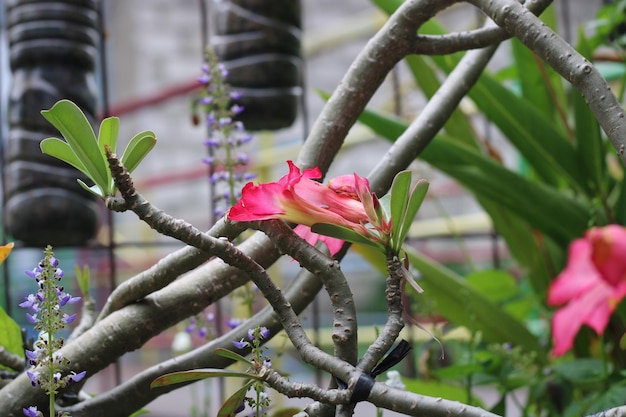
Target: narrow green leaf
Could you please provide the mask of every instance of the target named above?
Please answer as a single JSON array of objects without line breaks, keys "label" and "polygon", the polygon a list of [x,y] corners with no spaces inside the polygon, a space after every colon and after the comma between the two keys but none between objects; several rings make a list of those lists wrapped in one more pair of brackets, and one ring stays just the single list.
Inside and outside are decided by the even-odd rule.
[{"label": "narrow green leaf", "polygon": [[85,265],[82,269],[77,265],[75,265],[75,271],[76,277],[81,293],[84,297],[89,296],[90,282],[90,273],[89,266]]},{"label": "narrow green leaf", "polygon": [[221,348],[217,348],[214,352],[218,355],[223,357],[244,363],[250,366],[253,366],[253,362],[249,360],[243,356],[229,350]]},{"label": "narrow green leaf", "polygon": [[397,251],[402,244],[397,242],[399,241],[407,208],[409,197],[410,188],[412,176],[410,171],[401,171],[395,176],[391,186],[390,196],[391,194],[390,202],[392,233],[392,240],[398,246],[393,249]]},{"label": "narrow green leaf", "polygon": [[200,369],[176,372],[163,375],[153,380],[149,387],[153,388],[186,382],[190,382],[209,378],[220,377],[235,377],[248,379],[261,380],[261,378],[253,374],[249,374],[245,372],[227,371],[220,369],[212,369],[209,368],[205,369]]},{"label": "narrow green leaf", "polygon": [[90,186],[92,187],[89,186],[81,180],[77,178],[77,181],[82,188],[91,193],[99,197],[103,198],[107,197],[105,193],[101,191],[100,187],[98,185]]},{"label": "narrow green leaf", "polygon": [[122,156],[121,161],[129,172],[132,172],[156,144],[156,135],[151,131],[144,131],[135,135],[129,142]]},{"label": "narrow green leaf", "polygon": [[[22,337],[20,327],[10,316],[9,317],[1,306],[0,309],[0,345],[9,352],[24,357],[24,353],[22,347]],[[0,365],[0,369],[8,369],[7,367]]]},{"label": "narrow green leaf", "polygon": [[136,417],[142,415],[150,414],[150,411],[146,409],[140,409],[130,415],[129,417]]},{"label": "narrow green leaf", "polygon": [[419,179],[411,192],[410,196],[404,217],[402,221],[401,229],[397,238],[398,240],[398,245],[402,245],[406,236],[410,229],[416,215],[424,200],[428,190],[429,184],[425,179]]},{"label": "narrow green leaf", "polygon": [[100,127],[98,138],[98,143],[101,150],[104,150],[104,147],[107,146],[111,148],[113,152],[116,152],[116,148],[117,144],[119,129],[120,122],[118,117],[109,117],[102,120]]},{"label": "narrow green leaf", "polygon": [[236,411],[243,403],[246,396],[247,391],[252,387],[253,381],[249,381],[249,382],[245,384],[225,401],[222,406],[218,412],[217,417],[236,417]]},{"label": "narrow green leaf", "polygon": [[[101,121],[98,137],[98,145],[103,161],[107,161],[105,147],[106,145],[115,152],[117,142],[119,127],[119,119],[116,117],[108,117]],[[115,195],[115,186],[111,174],[110,169],[106,169],[106,180],[107,188],[105,192],[106,195]]]},{"label": "narrow green leaf", "polygon": [[[455,138],[440,135],[430,143],[422,153],[419,158],[460,182],[479,198],[487,198],[500,206],[505,208],[534,227],[549,235],[557,242],[567,242],[581,235],[587,226],[588,209],[578,201],[554,188],[541,183],[533,182],[497,163],[472,147],[464,144]],[[396,139],[406,126],[396,119],[378,114],[370,110],[365,110],[359,120],[377,133],[391,141]],[[544,213],[559,213],[559,221],[555,222]]]},{"label": "narrow green leaf", "polygon": [[43,153],[56,158],[74,167],[84,174],[89,177],[89,174],[84,166],[73,151],[67,142],[54,137],[50,137],[41,141],[40,148]]},{"label": "narrow green leaf", "polygon": [[357,233],[350,229],[345,227],[332,224],[322,223],[316,223],[311,228],[312,232],[331,237],[358,244],[370,246],[384,252],[385,248],[382,244]]},{"label": "narrow green leaf", "polygon": [[107,190],[107,173],[108,169],[103,159],[93,130],[88,120],[82,111],[72,102],[68,100],[59,100],[51,109],[42,111],[42,115],[54,126],[59,130],[77,157],[82,163],[90,178],[103,190]]}]

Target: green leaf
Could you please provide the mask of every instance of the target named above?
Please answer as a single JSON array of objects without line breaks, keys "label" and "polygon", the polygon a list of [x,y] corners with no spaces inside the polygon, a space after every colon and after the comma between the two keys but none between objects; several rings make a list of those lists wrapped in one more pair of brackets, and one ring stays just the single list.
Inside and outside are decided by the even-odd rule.
[{"label": "green leaf", "polygon": [[241,362],[246,364],[249,366],[253,366],[253,362],[249,360],[243,356],[236,353],[232,351],[222,348],[217,348],[214,352],[218,355],[232,360]]},{"label": "green leaf", "polygon": [[500,303],[521,295],[514,278],[504,270],[483,270],[471,274],[465,277],[467,283],[491,301],[496,303]]},{"label": "green leaf", "polygon": [[146,409],[140,409],[130,415],[129,417],[136,417],[141,415],[150,414],[150,411]]},{"label": "green leaf", "polygon": [[586,386],[596,384],[606,378],[604,367],[602,360],[593,358],[582,358],[556,364],[552,367],[553,371],[560,375],[565,379],[577,385]]},{"label": "green leaf", "polygon": [[252,387],[253,381],[249,381],[249,382],[245,384],[237,391],[224,402],[222,406],[218,412],[217,417],[235,417],[236,411],[241,405],[244,401],[247,391]]},{"label": "green leaf", "polygon": [[[98,139],[98,144],[103,161],[107,161],[105,147],[108,146],[114,153],[116,148],[119,128],[119,119],[116,117],[108,117],[101,121]],[[106,173],[106,178],[107,189],[105,190],[105,195],[115,195],[115,188],[111,174],[110,169],[107,168]]]},{"label": "green leaf", "polygon": [[402,382],[405,384],[407,392],[408,391],[428,396],[440,398],[444,398],[451,401],[458,401],[463,403],[467,403],[478,406],[482,405],[479,399],[475,397],[467,399],[467,390],[463,387],[432,380],[426,381],[416,379],[402,378]]},{"label": "green leaf", "polygon": [[406,211],[402,220],[401,229],[396,238],[398,246],[396,249],[399,249],[402,244],[412,225],[415,217],[424,200],[430,183],[423,179],[417,180],[417,182],[411,192]]},{"label": "green leaf", "polygon": [[43,153],[61,160],[74,167],[89,177],[89,174],[84,166],[73,151],[67,142],[54,137],[50,137],[41,141],[40,148]]},{"label": "green leaf", "polygon": [[77,281],[80,289],[83,296],[89,296],[90,282],[90,273],[89,266],[85,265],[82,269],[77,265],[75,265],[75,272]]},{"label": "green leaf", "polygon": [[270,416],[275,417],[292,417],[302,411],[300,408],[293,407],[290,407],[286,408],[282,408],[278,410],[277,410]]},{"label": "green leaf", "polygon": [[392,240],[395,246],[394,249],[397,252],[402,242],[398,243],[403,226],[404,219],[406,212],[409,198],[409,194],[412,176],[410,171],[402,171],[395,176],[391,186],[391,196],[390,203],[392,231]]},{"label": "green leaf", "polygon": [[95,195],[103,198],[107,196],[106,195],[101,189],[98,185],[89,186],[80,179],[77,179],[77,181],[82,188],[91,193]]},{"label": "green leaf", "polygon": [[350,229],[342,226],[324,223],[316,223],[311,228],[312,232],[327,236],[336,238],[353,243],[365,245],[373,247],[384,253],[385,248],[381,243],[357,233]]},{"label": "green leaf", "polygon": [[[24,354],[22,346],[22,337],[19,325],[9,316],[6,313],[2,307],[0,307],[0,345],[6,349],[9,352],[19,355],[20,357],[24,357]],[[9,369],[1,365],[0,365],[0,369]]]},{"label": "green leaf", "polygon": [[152,149],[156,143],[156,135],[151,131],[144,131],[137,134],[131,139],[122,156],[121,161],[129,172],[132,172]]},{"label": "green leaf", "polygon": [[248,379],[261,380],[261,378],[255,375],[244,372],[231,371],[227,371],[220,369],[214,369],[209,368],[205,369],[201,369],[176,372],[163,375],[153,380],[149,387],[153,388],[186,382],[190,382],[209,378],[220,377],[235,377]]},{"label": "green leaf", "polygon": [[623,406],[626,398],[626,387],[623,382],[619,384],[612,385],[597,398],[591,402],[585,412],[588,415],[594,414],[620,406]]},{"label": "green leaf", "polygon": [[68,100],[59,100],[51,109],[42,111],[42,115],[54,126],[57,128],[66,140],[74,153],[84,166],[88,176],[103,190],[108,189],[107,176],[108,168],[106,166],[100,150],[93,130],[88,120],[82,111],[72,102]]},{"label": "green leaf", "polygon": [[[407,254],[410,264],[421,273],[421,279],[417,282],[424,290],[423,296],[432,301],[434,311],[447,319],[453,324],[463,326],[482,333],[484,339],[489,342],[500,343],[510,343],[527,351],[537,353],[539,361],[543,360],[543,349],[540,345],[538,340],[526,327],[523,323],[512,316],[503,308],[491,301],[481,293],[475,289],[460,276],[444,266],[433,261],[411,248],[402,248]],[[386,262],[383,254],[364,246],[356,246],[355,250],[367,261],[378,270],[386,272]]]}]

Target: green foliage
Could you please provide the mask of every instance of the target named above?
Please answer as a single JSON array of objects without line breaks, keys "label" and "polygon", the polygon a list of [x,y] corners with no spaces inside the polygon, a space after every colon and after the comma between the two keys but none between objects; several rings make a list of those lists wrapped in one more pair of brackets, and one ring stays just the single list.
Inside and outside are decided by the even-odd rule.
[{"label": "green foliage", "polygon": [[[89,186],[79,179],[79,184],[88,191],[103,198],[115,195],[116,189],[109,169],[105,151],[107,147],[116,154],[117,141],[119,126],[119,119],[115,117],[109,117],[102,121],[97,139],[88,120],[82,111],[72,102],[68,100],[60,100],[51,109],[42,111],[42,115],[63,135],[65,141],[55,137],[44,139],[41,143],[42,152],[68,163],[86,175],[95,185]],[[131,173],[156,144],[156,135],[150,131],[144,131],[134,136],[130,141],[120,160]]]},{"label": "green foliage", "polygon": [[[22,337],[20,327],[5,311],[1,306],[0,308],[0,336],[1,346],[9,352],[16,354],[22,357],[24,356],[22,345]],[[0,369],[8,369],[1,365],[0,365]]]},{"label": "green foliage", "polygon": [[428,187],[428,182],[424,180],[419,180],[411,190],[411,180],[412,176],[410,171],[404,171],[397,174],[392,184],[390,198],[390,207],[392,230],[391,243],[393,252],[398,254],[402,246],[419,208],[424,200]]},{"label": "green foliage", "polygon": [[199,369],[187,371],[181,371],[162,375],[153,380],[150,385],[151,388],[156,388],[174,384],[197,381],[209,378],[222,377],[233,377],[257,380],[261,380],[258,376],[244,372],[232,371],[227,371],[220,369],[214,369],[209,368],[205,369]]}]

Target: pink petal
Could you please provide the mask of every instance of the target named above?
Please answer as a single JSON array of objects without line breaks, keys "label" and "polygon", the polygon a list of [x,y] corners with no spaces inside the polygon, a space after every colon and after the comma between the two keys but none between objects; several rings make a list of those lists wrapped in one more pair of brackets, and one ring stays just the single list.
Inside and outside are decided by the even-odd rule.
[{"label": "pink petal", "polygon": [[604,279],[610,284],[616,286],[621,282],[624,282],[626,277],[626,263],[624,259],[626,252],[626,228],[618,225],[609,225],[605,227],[589,229],[585,237],[590,241],[592,248],[592,259]]},{"label": "pink petal", "polygon": [[587,239],[582,238],[576,240],[570,245],[568,253],[568,262],[565,268],[552,283],[549,290],[547,303],[552,306],[561,305],[575,298],[595,285],[603,282],[591,259],[591,245]]},{"label": "pink petal", "polygon": [[242,197],[229,211],[227,215],[229,219],[237,221],[248,221],[274,219],[281,218],[285,213],[279,198],[283,189],[281,185],[277,183],[273,183],[263,184],[256,186],[249,182],[242,188]]},{"label": "pink petal", "polygon": [[617,304],[610,302],[613,292],[611,286],[604,284],[599,284],[583,294],[578,298],[557,311],[553,316],[552,325],[552,331],[554,343],[553,353],[556,355],[561,355],[571,349],[575,337],[584,323],[593,329],[600,335],[604,332],[609,319]]},{"label": "pink petal", "polygon": [[312,232],[310,228],[302,225],[298,225],[294,230],[299,236],[305,240],[310,244],[314,246],[319,241],[323,242],[328,248],[331,256],[335,255],[339,251],[343,245],[345,241],[339,239],[321,235]]}]

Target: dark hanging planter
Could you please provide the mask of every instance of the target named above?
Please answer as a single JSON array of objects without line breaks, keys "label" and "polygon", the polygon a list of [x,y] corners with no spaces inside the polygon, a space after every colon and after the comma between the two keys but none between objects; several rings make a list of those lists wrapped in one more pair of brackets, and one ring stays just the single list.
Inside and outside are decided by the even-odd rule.
[{"label": "dark hanging planter", "polygon": [[4,197],[4,221],[10,235],[28,246],[82,246],[95,235],[98,222],[98,206],[94,198],[81,188],[75,180],[83,175],[75,169],[42,153],[38,145],[43,138],[60,135],[40,114],[41,110],[50,108],[58,99],[67,98],[78,104],[92,122],[96,117],[96,85],[94,73],[99,38],[97,28],[98,17],[95,0],[46,1],[42,0],[7,0],[7,25],[9,33],[9,48],[12,82],[8,107],[9,136],[3,139],[5,149],[3,165]]},{"label": "dark hanging planter", "polygon": [[229,72],[227,80],[234,90],[241,92],[243,98],[237,102],[246,109],[238,116],[248,130],[274,130],[287,127],[293,124],[297,116],[299,99],[301,92],[301,9],[299,0],[227,0],[216,2],[213,22],[214,26],[212,41],[213,50]]}]

